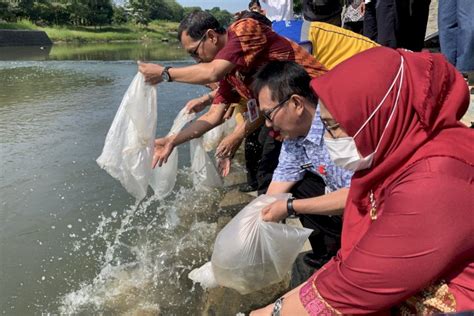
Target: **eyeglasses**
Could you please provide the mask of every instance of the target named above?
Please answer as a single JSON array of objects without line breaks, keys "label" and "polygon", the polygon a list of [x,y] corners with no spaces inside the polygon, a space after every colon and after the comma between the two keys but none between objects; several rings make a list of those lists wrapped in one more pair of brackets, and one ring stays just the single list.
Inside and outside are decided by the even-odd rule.
[{"label": "eyeglasses", "polygon": [[322,125],[323,123],[324,128],[330,135],[333,139],[336,139],[332,131],[336,130],[341,125],[338,123],[336,123],[332,125],[328,125],[326,121],[322,120],[321,119]]},{"label": "eyeglasses", "polygon": [[199,41],[195,49],[191,52],[189,52],[189,54],[192,58],[196,58],[199,59],[200,57],[197,51],[198,51],[199,48],[204,39],[206,38],[207,34],[208,33],[204,33],[200,40]]},{"label": "eyeglasses", "polygon": [[280,107],[290,100],[290,99],[292,95],[291,95],[287,97],[280,102],[271,109],[266,111],[263,111],[262,115],[263,115],[266,120],[273,123],[273,121],[271,117],[272,113],[274,112]]}]

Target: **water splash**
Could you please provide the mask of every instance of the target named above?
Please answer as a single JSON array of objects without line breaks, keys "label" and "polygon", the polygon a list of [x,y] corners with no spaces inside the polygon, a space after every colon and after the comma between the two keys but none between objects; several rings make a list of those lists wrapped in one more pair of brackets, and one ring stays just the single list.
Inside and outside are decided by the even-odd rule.
[{"label": "water splash", "polygon": [[[92,279],[84,281],[74,290],[61,297],[59,312],[66,314],[88,314],[107,313],[129,315],[140,313],[175,315],[192,314],[200,309],[202,290],[194,288],[187,275],[191,270],[209,259],[216,232],[216,208],[221,192],[217,191],[207,192],[195,192],[191,187],[183,187],[164,200],[151,197],[139,204],[134,205],[121,213],[114,213],[109,216],[101,215],[95,231],[87,240],[77,240],[75,250],[78,254],[90,250],[91,244],[103,244],[105,250],[96,255],[100,268]],[[181,176],[185,171],[180,170]]]}]

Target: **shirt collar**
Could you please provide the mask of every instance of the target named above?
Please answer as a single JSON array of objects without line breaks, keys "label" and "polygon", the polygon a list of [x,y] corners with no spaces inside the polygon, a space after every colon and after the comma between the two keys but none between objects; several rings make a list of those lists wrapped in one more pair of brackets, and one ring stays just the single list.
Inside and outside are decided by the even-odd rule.
[{"label": "shirt collar", "polygon": [[321,144],[322,137],[324,129],[320,116],[319,104],[318,104],[312,121],[311,126],[306,136],[302,136],[295,139],[289,139],[284,141],[293,144],[297,146],[301,146],[305,143],[310,142],[318,146]]},{"label": "shirt collar", "polygon": [[319,105],[318,103],[311,125],[310,130],[309,130],[307,135],[302,140],[302,142],[308,141],[318,145],[321,143],[321,140],[324,128],[320,118],[320,114]]}]

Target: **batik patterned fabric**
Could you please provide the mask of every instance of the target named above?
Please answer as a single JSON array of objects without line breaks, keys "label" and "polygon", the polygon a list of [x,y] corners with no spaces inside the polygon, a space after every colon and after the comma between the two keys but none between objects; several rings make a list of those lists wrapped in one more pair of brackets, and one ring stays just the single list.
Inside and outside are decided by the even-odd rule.
[{"label": "batik patterned fabric", "polygon": [[363,3],[363,0],[347,0],[345,10],[343,16],[343,22],[356,22],[363,21],[364,17],[363,13],[362,15],[361,7]]},{"label": "batik patterned fabric", "polygon": [[241,97],[248,100],[254,97],[250,87],[253,80],[253,76],[259,68],[270,61],[279,60],[289,60],[294,61],[304,67],[311,77],[316,77],[326,72],[326,68],[321,64],[310,54],[303,48],[296,43],[281,36],[276,33],[268,26],[252,18],[246,18],[234,22],[227,30],[228,34],[227,42],[224,48],[220,50],[214,59],[219,59],[226,60],[236,65],[233,71],[222,80],[213,104],[236,102],[236,98]]},{"label": "batik patterned fabric", "polygon": [[318,275],[320,271],[324,271],[324,267],[314,274],[310,278],[301,288],[299,294],[300,300],[306,310],[310,316],[325,316],[342,315],[338,311],[333,308],[323,299],[319,293],[316,286],[316,280]]}]

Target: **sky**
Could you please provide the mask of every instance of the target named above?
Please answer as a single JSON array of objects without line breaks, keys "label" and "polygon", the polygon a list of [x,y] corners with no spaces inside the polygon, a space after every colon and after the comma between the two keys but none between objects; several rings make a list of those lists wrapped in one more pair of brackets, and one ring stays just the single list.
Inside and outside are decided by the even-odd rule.
[{"label": "sky", "polygon": [[175,0],[184,7],[197,6],[203,9],[210,9],[214,7],[219,7],[220,9],[224,9],[232,13],[239,11],[246,10],[249,2],[248,0],[222,0],[218,1],[214,0]]}]

